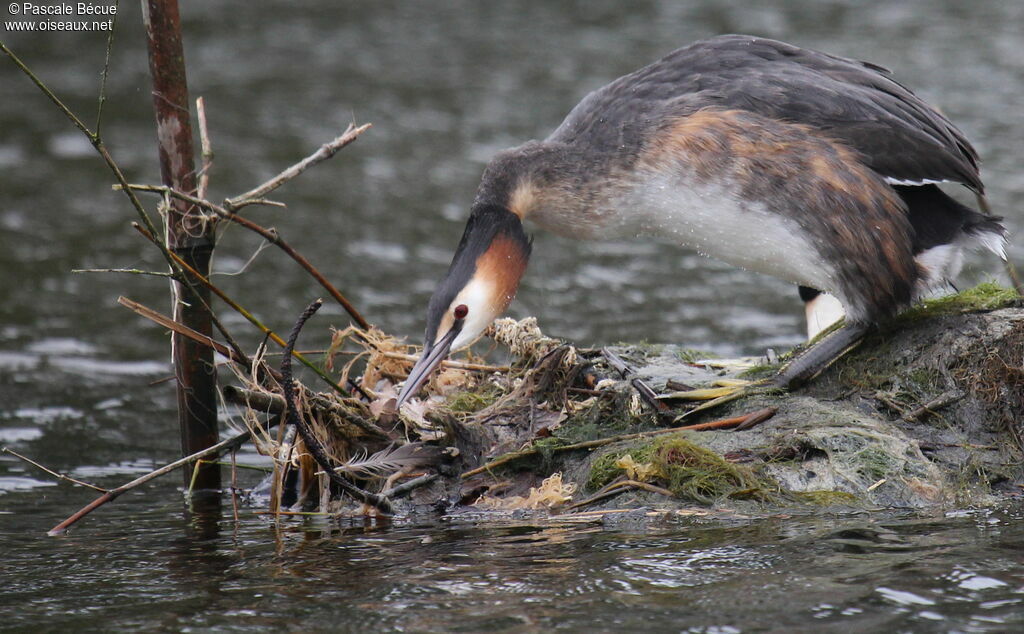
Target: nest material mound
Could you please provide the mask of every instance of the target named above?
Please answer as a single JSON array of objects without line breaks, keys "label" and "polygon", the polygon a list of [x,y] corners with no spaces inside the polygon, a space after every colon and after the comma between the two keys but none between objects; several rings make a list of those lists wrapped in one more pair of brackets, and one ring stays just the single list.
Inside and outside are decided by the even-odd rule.
[{"label": "nest material mound", "polygon": [[[702,417],[742,420],[748,412],[770,408],[777,413],[765,423],[742,431],[668,431],[683,423],[654,409],[654,402],[641,399],[636,378],[657,392],[671,392],[679,382],[694,386],[773,371],[757,359],[741,365],[695,359],[692,353],[674,346],[619,347],[613,350],[637,372],[626,380],[600,350],[579,349],[542,335],[534,320],[500,320],[488,335],[512,351],[512,364],[491,367],[472,357],[450,363],[427,387],[427,397],[394,413],[395,385],[403,379],[415,358],[413,349],[379,332],[350,329],[336,333],[329,360],[347,382],[351,378],[361,396],[348,398],[300,389],[299,410],[329,452],[335,468],[359,486],[392,496],[396,513],[464,509],[600,509],[644,506],[671,509],[696,506],[764,512],[795,506],[913,507],[986,502],[1019,492],[1024,483],[1019,418],[1024,409],[1024,311],[1013,294],[988,284],[955,296],[927,303],[872,337],[803,390],[790,394],[762,394],[735,401]],[[276,438],[263,435],[263,450],[277,460],[273,507],[319,508],[323,512],[359,513],[366,510],[330,486],[294,435],[283,432]],[[252,409],[248,418],[255,423],[261,417]]]}]

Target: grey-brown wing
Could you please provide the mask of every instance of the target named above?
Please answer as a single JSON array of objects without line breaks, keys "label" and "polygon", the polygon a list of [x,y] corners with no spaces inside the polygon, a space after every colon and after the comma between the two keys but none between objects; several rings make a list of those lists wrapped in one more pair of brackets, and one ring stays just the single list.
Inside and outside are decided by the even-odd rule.
[{"label": "grey-brown wing", "polygon": [[549,138],[554,141],[592,144],[597,151],[627,151],[640,148],[645,136],[655,131],[666,118],[684,116],[703,108],[742,109],[773,118],[808,125],[860,152],[868,166],[887,179],[909,183],[952,180],[982,192],[975,150],[954,124],[895,80],[881,67],[761,38],[729,35],[699,42],[679,50],[586,96]]}]

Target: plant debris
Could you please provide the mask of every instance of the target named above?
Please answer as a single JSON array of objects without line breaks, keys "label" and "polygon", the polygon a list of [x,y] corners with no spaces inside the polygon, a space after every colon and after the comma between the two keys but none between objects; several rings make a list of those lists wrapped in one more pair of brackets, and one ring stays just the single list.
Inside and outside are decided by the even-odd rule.
[{"label": "plant debris", "polygon": [[[976,478],[967,486],[937,467],[899,426],[923,426],[966,403],[984,401],[994,388],[946,385],[960,375],[954,363],[948,373],[918,367],[889,374],[895,396],[865,415],[860,396],[845,389],[832,403],[800,394],[757,394],[722,407],[723,419],[665,428],[665,415],[652,403],[671,404],[675,420],[695,405],[672,394],[681,385],[701,390],[737,385],[737,377],[759,362],[708,362],[697,369],[671,346],[626,347],[614,350],[581,349],[543,335],[533,318],[520,321],[499,320],[487,335],[514,351],[510,363],[493,365],[474,355],[455,360],[425,386],[423,398],[410,400],[399,412],[390,411],[400,383],[416,358],[416,349],[381,332],[352,327],[334,332],[327,365],[362,395],[344,397],[332,392],[315,393],[299,386],[296,405],[328,452],[333,470],[362,491],[404,491],[401,479],[415,484],[403,509],[459,504],[490,511],[572,509],[609,503],[612,497],[641,500],[650,495],[671,507],[745,505],[753,507],[888,504],[920,506],[992,492],[991,479],[982,488]],[[290,476],[297,493],[282,497],[280,508],[314,508],[327,499],[327,512],[350,514],[363,512],[347,493],[331,485],[325,497],[323,470],[301,461],[310,451],[301,437],[290,444],[261,434],[261,448]],[[842,360],[806,392],[829,392],[836,380],[860,380],[847,374],[865,363],[856,355],[885,353],[875,347]],[[992,367],[992,357],[1014,351],[1020,311],[1012,315],[1006,351],[963,357]],[[245,389],[274,397],[280,388],[249,383]],[[1011,482],[1021,481],[1021,468],[1000,471]],[[911,397],[920,400],[894,410],[891,403]],[[900,376],[916,376],[912,387],[901,388]],[[574,503],[574,493],[586,489],[592,497]],[[246,419],[258,425],[262,417],[250,409]],[[658,392],[653,399],[642,396],[643,391]],[[972,446],[994,446],[990,439]],[[974,386],[988,379],[975,376]]]}]

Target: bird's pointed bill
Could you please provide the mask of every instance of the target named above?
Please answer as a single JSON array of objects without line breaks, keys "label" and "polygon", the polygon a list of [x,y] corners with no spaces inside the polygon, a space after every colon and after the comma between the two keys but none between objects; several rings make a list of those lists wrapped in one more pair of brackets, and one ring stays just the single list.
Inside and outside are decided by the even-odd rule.
[{"label": "bird's pointed bill", "polygon": [[428,342],[420,358],[414,366],[405,382],[397,400],[396,409],[400,409],[403,403],[418,392],[420,388],[424,385],[434,371],[448,357],[453,342],[461,329],[453,326],[442,338],[432,344]]}]

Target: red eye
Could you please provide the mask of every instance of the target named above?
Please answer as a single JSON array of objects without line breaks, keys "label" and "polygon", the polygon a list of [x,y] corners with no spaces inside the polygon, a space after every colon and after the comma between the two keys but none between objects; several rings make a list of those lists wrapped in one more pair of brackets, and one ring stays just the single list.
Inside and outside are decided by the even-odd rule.
[{"label": "red eye", "polygon": [[462,320],[467,316],[469,311],[468,307],[464,304],[460,304],[454,308],[454,316],[456,320]]}]

